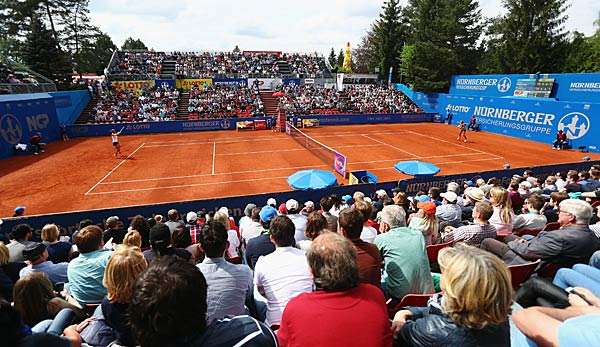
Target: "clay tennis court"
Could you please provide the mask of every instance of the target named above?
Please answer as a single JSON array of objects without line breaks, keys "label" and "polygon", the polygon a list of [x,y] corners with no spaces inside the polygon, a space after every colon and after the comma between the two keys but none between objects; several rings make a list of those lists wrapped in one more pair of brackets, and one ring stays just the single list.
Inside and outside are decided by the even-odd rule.
[{"label": "clay tennis court", "polygon": [[[10,216],[15,206],[26,205],[28,215],[126,206],[266,193],[290,190],[286,178],[300,169],[317,168],[332,171],[332,163],[323,161],[285,134],[268,131],[244,132],[216,131],[208,132],[121,136],[122,150],[127,159],[115,159],[109,137],[81,138],[49,144],[46,153],[37,156],[15,157],[0,161],[0,216]],[[468,132],[469,142],[465,144],[456,140],[457,130],[454,126],[428,123],[411,124],[340,126],[305,129],[306,134],[348,156],[348,170],[369,170],[379,177],[379,182],[394,181],[407,177],[392,168],[397,161],[418,159],[436,164],[441,168],[441,175],[500,169],[509,162],[513,168],[549,164],[580,162],[584,155],[600,160],[600,155],[586,154],[575,151],[554,151],[549,145],[483,132]],[[339,174],[338,183],[348,183]]]}]

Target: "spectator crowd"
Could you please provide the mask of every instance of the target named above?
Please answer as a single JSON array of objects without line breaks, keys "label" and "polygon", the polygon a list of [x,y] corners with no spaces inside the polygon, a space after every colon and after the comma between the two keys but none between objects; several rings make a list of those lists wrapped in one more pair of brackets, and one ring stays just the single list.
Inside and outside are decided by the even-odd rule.
[{"label": "spectator crowd", "polygon": [[160,77],[163,61],[167,60],[174,59],[174,54],[167,52],[143,51],[117,51],[113,62],[108,71],[112,79],[129,80],[134,80],[155,79]]},{"label": "spectator crowd", "polygon": [[264,115],[264,109],[262,101],[257,90],[252,88],[233,86],[212,85],[199,88],[195,86],[190,91],[190,95],[188,107],[190,118],[211,118],[234,117],[245,117],[259,115]]},{"label": "spectator crowd", "polygon": [[182,52],[174,53],[177,59],[176,68],[176,75],[188,78],[211,78],[216,76],[227,77],[238,77],[242,78],[253,77],[260,77],[271,78],[279,76],[279,69],[277,63],[278,55],[271,53],[259,53],[253,54],[236,51],[230,52]]},{"label": "spectator crowd", "polygon": [[151,89],[144,89],[137,91],[111,88],[105,89],[99,94],[99,98],[97,103],[90,115],[89,122],[105,123],[106,122],[134,122],[157,121],[172,120],[176,117],[179,97],[178,89],[159,87]]},{"label": "spectator crowd", "polygon": [[83,220],[71,236],[54,224],[45,225],[39,234],[26,224],[16,225],[0,248],[0,313],[2,336],[10,345],[91,346],[281,346],[544,346],[591,346],[600,344],[600,221],[600,165],[585,171],[560,173],[539,180],[531,170],[515,176],[505,188],[498,179],[451,182],[442,189],[434,187],[410,197],[400,189],[376,191],[371,197],[357,191],[351,196],[324,195],[319,202],[289,200],[278,204],[272,197],[263,205],[247,204],[241,219],[235,220],[226,206],[216,211],[168,211],[167,215],[134,216],[127,228],[118,217],[111,217],[97,226],[92,220]]}]

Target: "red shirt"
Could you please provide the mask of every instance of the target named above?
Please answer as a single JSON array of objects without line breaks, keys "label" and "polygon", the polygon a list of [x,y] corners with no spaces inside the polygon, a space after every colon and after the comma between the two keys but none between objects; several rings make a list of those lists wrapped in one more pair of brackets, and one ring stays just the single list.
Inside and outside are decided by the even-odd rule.
[{"label": "red shirt", "polygon": [[333,292],[319,291],[301,294],[289,301],[283,313],[280,329],[276,332],[281,346],[324,346],[365,347],[392,346],[392,338],[384,296],[380,289],[368,284],[361,284],[357,287],[343,292]]}]

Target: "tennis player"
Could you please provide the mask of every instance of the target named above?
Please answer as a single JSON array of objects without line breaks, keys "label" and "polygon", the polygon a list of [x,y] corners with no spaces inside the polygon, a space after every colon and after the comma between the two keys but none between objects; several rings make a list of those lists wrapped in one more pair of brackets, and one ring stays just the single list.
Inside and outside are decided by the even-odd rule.
[{"label": "tennis player", "polygon": [[457,140],[465,139],[464,140],[465,144],[467,142],[467,138],[466,134],[467,130],[467,126],[465,122],[462,120],[461,120],[457,127],[459,128],[459,134]]},{"label": "tennis player", "polygon": [[118,136],[121,134],[124,128],[124,127],[118,132],[117,133],[115,129],[111,129],[111,138],[113,147],[115,151],[115,158],[120,158],[118,157],[122,155],[121,153],[121,149]]}]

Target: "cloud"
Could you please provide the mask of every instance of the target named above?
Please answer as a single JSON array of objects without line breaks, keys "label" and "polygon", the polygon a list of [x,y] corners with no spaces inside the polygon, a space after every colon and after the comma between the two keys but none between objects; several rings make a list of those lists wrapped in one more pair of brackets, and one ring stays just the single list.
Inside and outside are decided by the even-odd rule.
[{"label": "cloud", "polygon": [[[90,6],[90,16],[93,22],[110,35],[119,47],[128,36],[138,38],[154,49],[167,51],[230,50],[238,44],[242,50],[277,50],[297,52],[316,52],[327,54],[332,47],[337,51],[345,46],[346,41],[356,46],[373,21],[377,18],[384,0],[305,0],[301,1],[279,0],[246,1],[238,0],[179,0],[175,1],[153,0],[92,0]],[[593,23],[600,8],[599,0],[573,0],[568,12],[569,18],[566,24],[568,30],[577,30],[588,35],[594,32]],[[501,0],[480,0],[483,15],[491,17],[502,13]],[[406,4],[407,0],[402,0],[401,4]]]}]

